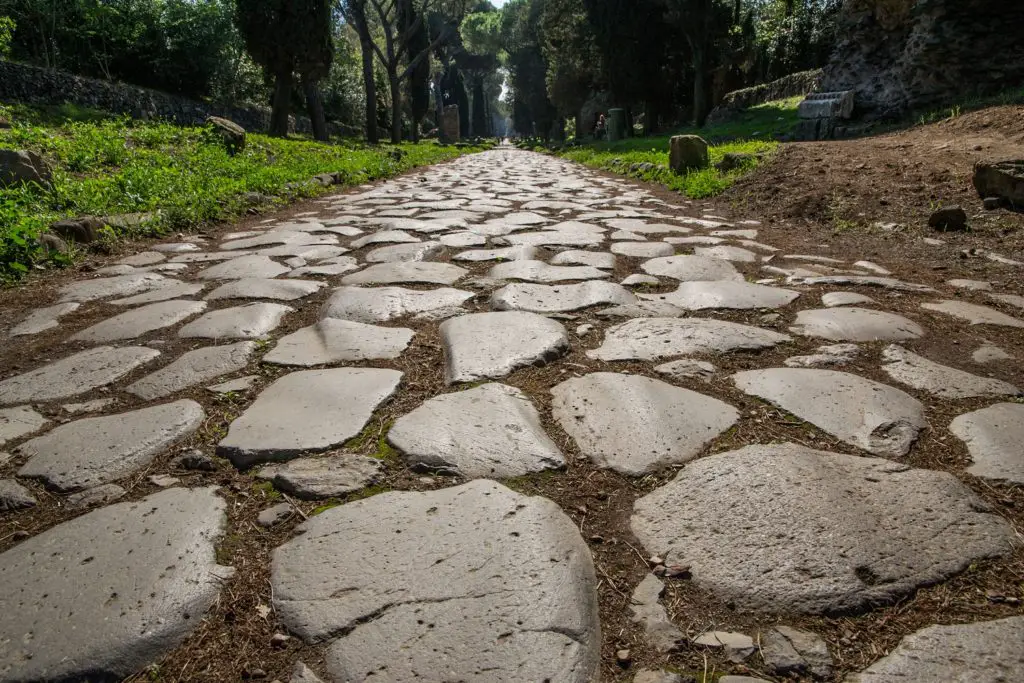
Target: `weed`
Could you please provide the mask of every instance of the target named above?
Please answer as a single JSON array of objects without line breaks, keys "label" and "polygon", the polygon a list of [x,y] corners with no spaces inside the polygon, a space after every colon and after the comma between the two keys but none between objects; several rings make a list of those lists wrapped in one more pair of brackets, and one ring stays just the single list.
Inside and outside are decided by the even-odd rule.
[{"label": "weed", "polygon": [[273,501],[279,500],[281,497],[281,493],[276,490],[272,482],[267,481],[251,485],[254,494],[262,494],[266,500]]}]

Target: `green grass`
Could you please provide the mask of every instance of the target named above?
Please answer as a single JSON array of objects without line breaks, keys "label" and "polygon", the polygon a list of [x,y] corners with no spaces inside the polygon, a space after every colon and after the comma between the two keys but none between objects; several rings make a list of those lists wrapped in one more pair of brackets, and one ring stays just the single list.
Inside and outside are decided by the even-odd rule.
[{"label": "green grass", "polygon": [[411,168],[447,160],[480,148],[441,146],[433,142],[374,147],[351,141],[328,144],[299,139],[285,140],[249,133],[245,152],[229,157],[218,139],[204,128],[108,117],[94,111],[73,107],[28,108],[0,106],[0,114],[13,122],[11,129],[0,129],[0,148],[33,150],[43,155],[55,170],[52,192],[34,185],[0,190],[0,281],[15,281],[35,265],[68,263],[69,257],[48,257],[36,240],[54,220],[85,215],[104,216],[127,213],[150,213],[152,221],[112,237],[157,235],[241,216],[253,203],[252,193],[258,193],[278,204],[328,191],[309,179],[320,173],[342,173],[347,186],[395,175]]},{"label": "green grass", "polygon": [[993,106],[1018,105],[1024,104],[1024,87],[1007,90],[995,95],[982,97],[968,97],[951,106],[933,109],[918,113],[912,118],[917,125],[926,125],[949,119],[955,119],[965,113]]}]

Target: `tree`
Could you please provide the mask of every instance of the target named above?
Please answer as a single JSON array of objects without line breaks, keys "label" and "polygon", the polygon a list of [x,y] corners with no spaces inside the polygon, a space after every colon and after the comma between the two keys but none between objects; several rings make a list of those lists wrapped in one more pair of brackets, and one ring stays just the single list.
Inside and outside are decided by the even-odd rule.
[{"label": "tree", "polygon": [[562,117],[572,117],[577,138],[581,138],[588,125],[582,119],[582,109],[589,96],[595,89],[600,79],[600,59],[588,21],[583,0],[548,0],[545,4],[541,19],[542,24],[543,52],[548,63],[546,78],[548,96]]},{"label": "tree", "polygon": [[378,144],[379,136],[377,121],[377,97],[376,82],[373,63],[374,57],[374,45],[366,10],[368,0],[341,0],[342,12],[346,19],[354,28],[359,38],[361,53],[364,92],[365,96],[365,133],[367,141],[372,144]]},{"label": "tree", "polygon": [[713,51],[717,42],[728,35],[733,8],[721,0],[668,0],[668,16],[683,33],[690,48],[693,72],[693,97],[692,104],[694,125],[702,126],[710,110],[709,101],[709,74],[712,67]]}]

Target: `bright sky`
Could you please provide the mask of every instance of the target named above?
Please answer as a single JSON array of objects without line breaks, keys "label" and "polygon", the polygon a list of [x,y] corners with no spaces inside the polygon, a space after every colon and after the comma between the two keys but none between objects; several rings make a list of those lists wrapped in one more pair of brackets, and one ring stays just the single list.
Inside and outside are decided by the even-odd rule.
[{"label": "bright sky", "polygon": [[490,1],[496,8],[500,8],[505,4],[506,0],[490,0]]}]

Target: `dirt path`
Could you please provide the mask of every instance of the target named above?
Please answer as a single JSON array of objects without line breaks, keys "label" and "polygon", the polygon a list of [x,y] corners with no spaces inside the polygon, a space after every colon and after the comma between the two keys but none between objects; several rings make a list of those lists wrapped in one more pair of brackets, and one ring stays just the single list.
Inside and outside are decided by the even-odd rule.
[{"label": "dirt path", "polygon": [[[1012,675],[1022,663],[1021,455],[1024,301],[1010,285],[955,281],[904,261],[892,250],[831,246],[768,224],[736,204],[687,202],[550,157],[503,148],[327,198],[226,231],[161,243],[95,270],[31,284],[0,299],[6,351],[0,367],[0,464],[0,680],[113,679],[177,681],[302,680],[629,681],[662,668],[708,680],[722,672],[765,680],[887,680],[949,680],[951,671],[985,681]],[[936,624],[964,624],[906,639],[908,635]]]}]

